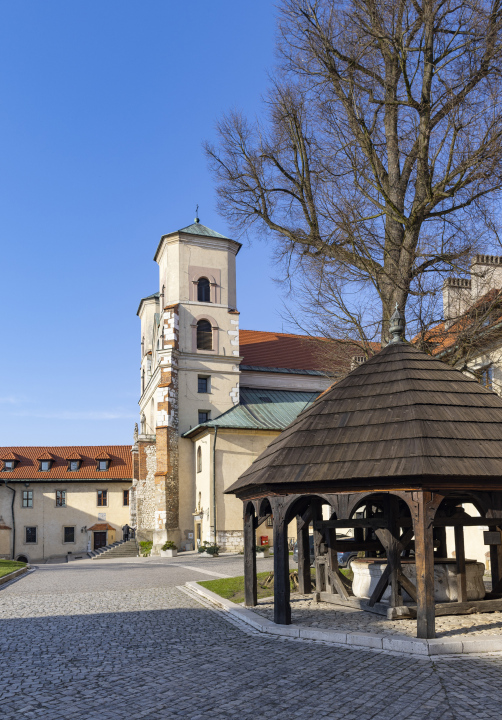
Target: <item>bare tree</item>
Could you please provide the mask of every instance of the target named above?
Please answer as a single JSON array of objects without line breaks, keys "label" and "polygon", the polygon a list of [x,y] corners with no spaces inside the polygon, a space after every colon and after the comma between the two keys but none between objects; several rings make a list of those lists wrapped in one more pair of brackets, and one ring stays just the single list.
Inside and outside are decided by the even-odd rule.
[{"label": "bare tree", "polygon": [[[267,115],[264,121],[249,121],[236,111],[224,117],[218,125],[219,143],[205,146],[217,181],[220,211],[237,231],[253,227],[274,237],[286,266],[330,278],[338,324],[345,322],[347,335],[367,343],[376,331],[386,340],[386,325],[396,303],[403,310],[409,300],[435,297],[438,277],[466,272],[469,256],[483,248],[485,252],[496,235],[492,207],[502,185],[501,51],[502,47],[502,0],[282,0],[279,10],[279,65],[266,101]],[[357,320],[350,294],[374,310]]]}]

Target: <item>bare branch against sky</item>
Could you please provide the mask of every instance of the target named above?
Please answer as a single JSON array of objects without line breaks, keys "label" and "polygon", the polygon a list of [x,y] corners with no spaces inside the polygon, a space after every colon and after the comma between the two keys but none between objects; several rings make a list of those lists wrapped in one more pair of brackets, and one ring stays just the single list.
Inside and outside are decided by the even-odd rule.
[{"label": "bare branch against sky", "polygon": [[300,275],[305,308],[330,307],[331,316],[324,314],[325,334],[335,331],[363,343],[381,336],[385,341],[387,321],[396,303],[415,321],[417,329],[438,315],[437,290],[446,274],[465,274],[472,253],[491,251],[498,242],[497,213],[502,179],[501,53],[502,0],[475,0],[459,2],[448,0],[317,0],[282,0],[279,11],[278,62],[265,103],[262,120],[250,120],[235,110],[221,119],[218,126],[219,144],[206,146],[219,194],[219,210],[235,228],[254,228],[274,239],[292,284]]}]

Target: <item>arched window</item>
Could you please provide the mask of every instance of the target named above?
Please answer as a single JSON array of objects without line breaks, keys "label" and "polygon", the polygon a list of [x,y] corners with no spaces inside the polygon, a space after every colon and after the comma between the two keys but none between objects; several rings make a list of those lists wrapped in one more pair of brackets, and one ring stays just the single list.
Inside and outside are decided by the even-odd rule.
[{"label": "arched window", "polygon": [[211,302],[210,297],[210,283],[208,279],[203,277],[198,280],[197,285],[197,300],[200,302]]},{"label": "arched window", "polygon": [[198,473],[202,471],[202,455],[201,448],[200,445],[197,449],[197,471]]},{"label": "arched window", "polygon": [[197,349],[204,350],[213,350],[212,331],[211,325],[209,321],[203,319],[197,322]]}]

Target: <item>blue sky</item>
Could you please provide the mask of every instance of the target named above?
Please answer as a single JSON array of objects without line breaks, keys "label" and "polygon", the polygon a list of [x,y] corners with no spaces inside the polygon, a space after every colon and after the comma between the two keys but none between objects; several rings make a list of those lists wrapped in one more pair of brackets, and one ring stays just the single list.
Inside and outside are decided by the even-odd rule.
[{"label": "blue sky", "polygon": [[[136,315],[139,299],[158,289],[157,267],[152,260],[160,235],[191,223],[197,202],[202,223],[228,235],[228,227],[216,212],[213,186],[201,145],[204,140],[214,138],[214,124],[223,111],[239,107],[250,115],[260,113],[260,99],[267,86],[267,71],[274,65],[274,2],[238,3],[230,0],[177,2],[160,1],[4,0],[0,4],[0,206],[2,335],[0,405],[0,445],[130,443],[137,412],[139,389],[139,321]],[[281,330],[282,301],[274,277],[271,249],[257,238],[243,248],[238,259],[238,297],[242,328]]]}]

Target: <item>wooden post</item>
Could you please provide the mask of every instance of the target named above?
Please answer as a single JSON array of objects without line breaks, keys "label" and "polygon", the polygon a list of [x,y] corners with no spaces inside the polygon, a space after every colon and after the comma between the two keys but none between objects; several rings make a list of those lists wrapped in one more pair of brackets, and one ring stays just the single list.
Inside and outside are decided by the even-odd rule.
[{"label": "wooden post", "polygon": [[435,528],[434,532],[436,535],[438,542],[436,553],[438,558],[448,558],[447,545],[446,527],[443,528]]},{"label": "wooden post", "polygon": [[415,552],[417,587],[417,638],[433,639],[435,635],[434,573],[434,558],[432,521],[433,517],[432,500],[432,494],[427,491],[417,491],[417,503],[414,514]]},{"label": "wooden post", "polygon": [[403,605],[401,590],[398,580],[401,569],[400,555],[401,549],[399,545],[400,528],[399,523],[399,499],[394,495],[389,495],[387,505],[388,529],[389,527],[388,542],[386,548],[387,558],[390,569],[390,581],[391,589],[390,606],[395,607]]},{"label": "wooden post", "polygon": [[323,541],[323,535],[322,531],[316,529],[316,521],[322,520],[322,504],[317,500],[313,500],[312,513],[314,528],[313,534],[314,538],[315,567],[316,573],[316,592],[324,592],[326,589],[326,571],[324,561],[324,556],[321,561],[321,544]]},{"label": "wooden post", "polygon": [[249,607],[253,607],[257,605],[257,589],[256,566],[256,545],[255,528],[256,526],[254,512],[249,512],[250,508],[248,503],[248,508],[244,515],[244,569],[245,591],[245,606]]},{"label": "wooden post", "polygon": [[[490,566],[492,581],[492,592],[499,593],[502,591],[502,545],[498,544],[490,545]],[[501,492],[494,492],[490,494],[490,509],[486,512],[486,517],[501,516],[502,496]],[[500,532],[501,526],[488,525],[489,531],[494,532]]]},{"label": "wooden post", "polygon": [[467,602],[466,581],[465,550],[464,543],[464,533],[462,525],[456,525],[454,528],[455,550],[457,578],[457,602]]},{"label": "wooden post", "polygon": [[273,528],[274,544],[274,622],[277,624],[286,625],[291,624],[290,589],[289,572],[289,552],[287,538],[287,527],[283,512],[274,511],[274,524]]},{"label": "wooden post", "polygon": [[301,517],[297,515],[297,537],[298,559],[298,568],[299,590],[299,594],[310,594],[312,590],[310,563],[310,548],[309,527],[308,523],[305,523]]},{"label": "wooden post", "polygon": [[[492,582],[492,592],[500,592],[502,585],[502,545],[490,545],[490,566]],[[489,526],[489,531],[493,532],[500,531],[500,528],[496,526]]]}]

